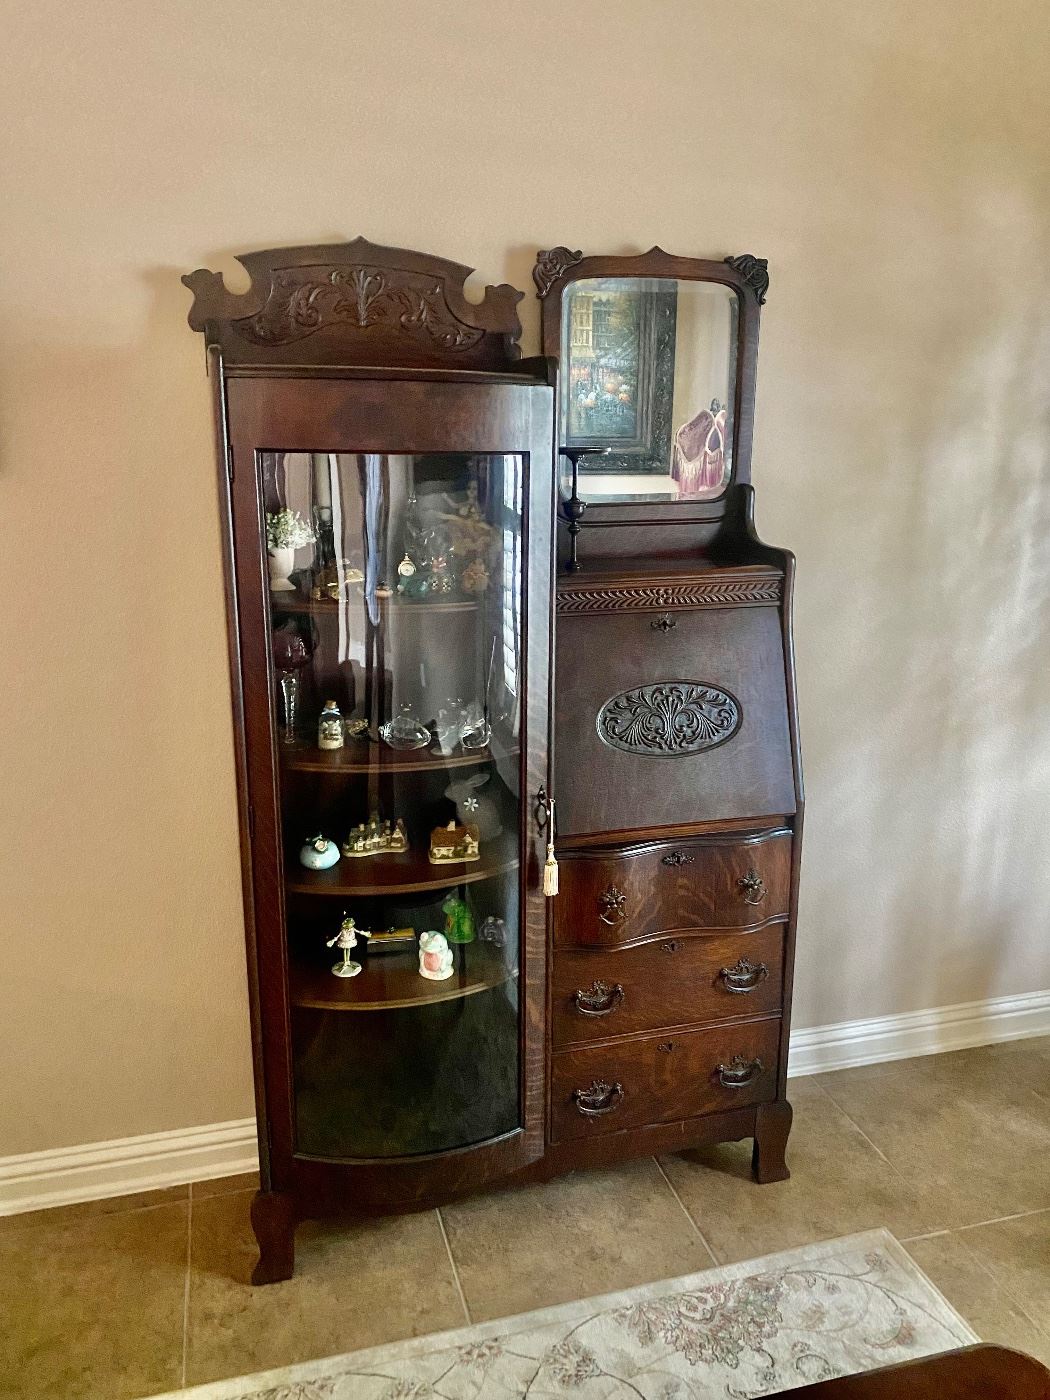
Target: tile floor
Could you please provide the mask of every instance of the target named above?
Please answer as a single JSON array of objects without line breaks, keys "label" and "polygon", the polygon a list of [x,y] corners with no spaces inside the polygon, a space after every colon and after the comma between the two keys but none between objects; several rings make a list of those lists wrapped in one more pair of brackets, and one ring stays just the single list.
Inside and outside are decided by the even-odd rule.
[{"label": "tile floor", "polygon": [[759,1188],[748,1179],[750,1144],[739,1144],[562,1178],[547,1185],[485,1195],[439,1211],[342,1228],[312,1224],[299,1230],[295,1280],[256,1290],[247,1283],[255,1252],[247,1218],[253,1182],[242,1178],[0,1220],[0,1397],[4,1400],[87,1397],[93,1400],[130,1400],[177,1387],[368,1346],[673,1276],[882,1225],[889,1228],[982,1337],[1019,1347],[1050,1363],[1050,1042],[1049,1038],[792,1080],[795,1126],[789,1146],[792,1181]]}]

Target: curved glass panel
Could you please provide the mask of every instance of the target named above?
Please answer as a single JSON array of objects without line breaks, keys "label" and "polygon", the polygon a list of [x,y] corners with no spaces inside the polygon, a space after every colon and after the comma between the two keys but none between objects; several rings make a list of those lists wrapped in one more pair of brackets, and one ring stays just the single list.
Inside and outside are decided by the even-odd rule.
[{"label": "curved glass panel", "polygon": [[736,291],[721,284],[663,278],[609,277],[575,280],[564,289],[562,315],[560,445],[570,449],[593,449],[603,455],[580,458],[580,495],[587,499],[620,500],[704,499],[719,495],[731,477],[738,304]]},{"label": "curved glass panel", "polygon": [[438,1152],[482,1142],[517,1128],[520,1121],[518,953],[520,916],[521,536],[525,457],[512,454],[380,454],[262,453],[270,568],[270,604],[277,712],[294,1074],[296,1151],[315,1157],[368,1159]]}]

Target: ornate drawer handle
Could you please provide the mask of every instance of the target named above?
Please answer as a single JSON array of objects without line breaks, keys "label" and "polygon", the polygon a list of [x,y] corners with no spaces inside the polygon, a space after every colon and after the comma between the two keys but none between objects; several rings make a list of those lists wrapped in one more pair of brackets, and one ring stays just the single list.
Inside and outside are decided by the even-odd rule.
[{"label": "ornate drawer handle", "polygon": [[733,1057],[729,1064],[719,1063],[716,1068],[718,1079],[722,1086],[731,1089],[742,1088],[752,1083],[763,1070],[763,1065],[761,1059],[748,1060],[745,1056],[738,1054]]},{"label": "ornate drawer handle", "polygon": [[675,629],[677,625],[677,620],[665,614],[659,618],[651,621],[650,624],[651,629],[660,631],[665,634],[671,630]]},{"label": "ornate drawer handle", "polygon": [[680,867],[686,865],[694,864],[694,857],[688,853],[676,850],[669,852],[662,857],[662,864],[671,867]]},{"label": "ornate drawer handle", "polygon": [[610,985],[596,979],[589,990],[577,989],[572,997],[577,1013],[588,1016],[604,1016],[613,1012],[622,1004],[625,994],[621,984]]},{"label": "ornate drawer handle", "polygon": [[755,869],[749,869],[744,876],[738,879],[737,884],[741,891],[743,902],[750,905],[760,904],[766,897],[767,889],[763,880]]},{"label": "ornate drawer handle", "polygon": [[602,922],[612,926],[622,923],[627,918],[626,907],[626,895],[616,887],[611,885],[599,897],[598,903],[599,909],[599,916]]},{"label": "ornate drawer handle", "polygon": [[723,981],[726,992],[744,994],[754,990],[769,974],[769,968],[765,963],[754,964],[745,955],[732,967],[723,967],[717,976]]},{"label": "ornate drawer handle", "polygon": [[604,1081],[595,1080],[585,1089],[575,1088],[572,1096],[578,1112],[583,1116],[595,1117],[610,1113],[619,1107],[624,1097],[623,1085],[617,1082],[611,1085]]}]

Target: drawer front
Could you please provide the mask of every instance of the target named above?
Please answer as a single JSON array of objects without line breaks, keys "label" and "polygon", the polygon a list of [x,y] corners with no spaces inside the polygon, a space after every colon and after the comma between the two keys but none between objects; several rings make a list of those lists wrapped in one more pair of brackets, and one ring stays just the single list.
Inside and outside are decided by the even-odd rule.
[{"label": "drawer front", "polygon": [[554,1047],[676,1026],[779,1012],[782,1001],[784,927],[776,925],[748,934],[723,934],[660,939],[610,953],[574,950],[556,950],[552,967],[552,1030]]},{"label": "drawer front", "polygon": [[630,611],[615,615],[559,614],[556,634],[558,703],[555,719],[555,788],[562,837],[632,829],[683,826],[703,821],[795,812],[796,802],[788,722],[783,639],[777,606],[681,610],[670,617],[666,631],[650,612]]},{"label": "drawer front", "polygon": [[699,839],[653,843],[611,852],[581,853],[560,857],[561,892],[554,902],[555,947],[620,947],[669,931],[708,928],[748,928],[788,914],[792,833],[779,831],[750,839]]},{"label": "drawer front", "polygon": [[651,1123],[684,1120],[706,1113],[769,1101],[775,1097],[780,1018],[607,1043],[559,1053],[552,1056],[552,1139],[556,1142],[610,1133]]}]

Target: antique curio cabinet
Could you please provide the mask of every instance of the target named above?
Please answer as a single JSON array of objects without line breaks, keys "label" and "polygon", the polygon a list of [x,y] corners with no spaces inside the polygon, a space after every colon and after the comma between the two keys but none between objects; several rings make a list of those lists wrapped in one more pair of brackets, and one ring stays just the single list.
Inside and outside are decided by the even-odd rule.
[{"label": "antique curio cabinet", "polygon": [[231,296],[219,275],[201,270],[184,279],[195,295],[189,323],[206,335],[226,499],[229,617],[262,1183],[251,1212],[261,1251],[256,1283],[290,1276],[296,1220],[320,1213],[414,1208],[478,1187],[534,1163],[544,1152],[545,913],[542,886],[548,779],[553,387],[547,362],[520,360],[517,290],[491,285],[476,305],[462,295],[468,267],[359,240],[347,244],[254,253],[240,259],[252,278],[248,292]]},{"label": "antique curio cabinet", "polygon": [[191,327],[204,333],[217,422],[261,1181],[252,1209],[260,1284],[292,1274],[296,1223],[313,1215],[418,1210],[482,1188],[628,1157],[750,1137],[757,1181],[781,1180],[791,1116],[785,1085],[802,805],[790,625],[793,559],[756,536],[750,466],[759,313],[769,281],[759,258],[586,257],[561,246],[541,254],[533,275],[542,305],[543,356],[521,359],[517,290],[501,284],[468,301],[465,266],[360,240],[247,254],[248,291],[233,295],[213,271],[189,274]]}]

